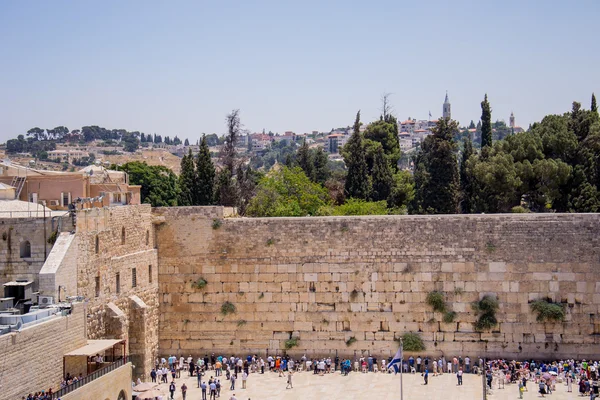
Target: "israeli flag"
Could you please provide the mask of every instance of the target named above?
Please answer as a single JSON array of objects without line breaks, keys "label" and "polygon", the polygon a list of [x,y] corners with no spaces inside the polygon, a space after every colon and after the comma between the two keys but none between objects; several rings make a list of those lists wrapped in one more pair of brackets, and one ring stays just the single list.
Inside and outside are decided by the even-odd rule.
[{"label": "israeli flag", "polygon": [[395,372],[397,373],[401,370],[402,356],[402,348],[399,348],[396,354],[393,359],[389,362],[385,370],[389,370],[390,368],[394,368]]}]

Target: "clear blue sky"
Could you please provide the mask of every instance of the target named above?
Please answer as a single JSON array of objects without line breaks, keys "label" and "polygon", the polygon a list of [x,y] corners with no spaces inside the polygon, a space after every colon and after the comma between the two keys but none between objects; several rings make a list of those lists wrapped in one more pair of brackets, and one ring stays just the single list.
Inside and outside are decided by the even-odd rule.
[{"label": "clear blue sky", "polygon": [[195,139],[202,133],[223,133],[225,114],[239,107],[244,126],[251,131],[270,130],[275,132],[324,130],[352,124],[357,110],[361,108],[364,122],[378,118],[381,94],[390,91],[395,114],[402,120],[410,116],[427,120],[429,109],[435,118],[441,115],[444,93],[448,89],[454,118],[462,124],[480,118],[480,102],[487,91],[493,110],[492,119],[507,119],[513,109],[518,124],[525,127],[547,114],[569,111],[572,100],[581,101],[587,109],[592,91],[600,94],[600,45],[597,27],[600,10],[599,0],[557,1],[326,1],[260,1],[0,1],[0,142],[36,126],[48,129],[62,124],[71,129],[90,124]]}]

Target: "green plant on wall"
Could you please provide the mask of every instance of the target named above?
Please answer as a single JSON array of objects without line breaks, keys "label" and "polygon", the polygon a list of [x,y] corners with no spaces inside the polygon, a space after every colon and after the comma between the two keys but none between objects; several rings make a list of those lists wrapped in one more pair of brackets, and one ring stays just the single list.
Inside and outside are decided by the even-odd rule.
[{"label": "green plant on wall", "polygon": [[221,307],[221,313],[226,316],[227,315],[236,313],[236,308],[234,304],[228,301],[227,301],[223,303]]},{"label": "green plant on wall", "polygon": [[452,311],[448,311],[444,313],[443,318],[443,322],[446,323],[453,323],[456,317],[456,312]]},{"label": "green plant on wall", "polygon": [[199,279],[192,283],[192,287],[196,289],[200,289],[200,290],[205,288],[207,284],[207,281],[202,277],[199,278]]},{"label": "green plant on wall", "polygon": [[245,320],[240,319],[242,320],[238,320],[237,325],[239,327],[243,326],[247,324],[247,321]]},{"label": "green plant on wall", "polygon": [[298,346],[299,337],[293,337],[285,341],[284,346],[285,344],[285,349],[289,349],[288,350]]},{"label": "green plant on wall", "polygon": [[565,311],[564,307],[560,304],[553,303],[547,300],[537,300],[530,304],[531,310],[537,314],[536,320],[539,322],[561,322],[565,320]]},{"label": "green plant on wall", "polygon": [[[403,349],[405,351],[413,352],[417,352],[426,350],[425,344],[420,336],[415,333],[409,332],[404,334],[403,334],[401,338]],[[400,342],[400,339],[395,339],[399,342]]]},{"label": "green plant on wall", "polygon": [[345,342],[348,347],[352,345],[353,343],[357,342],[357,341],[356,337],[353,336],[351,337]]},{"label": "green plant on wall", "polygon": [[359,291],[355,289],[351,291],[350,296],[349,296],[351,301],[355,301],[358,297],[359,293]]},{"label": "green plant on wall", "polygon": [[443,294],[442,293],[437,291],[434,291],[427,294],[426,300],[427,304],[431,306],[432,307],[434,311],[439,312],[443,312],[442,313],[446,311],[446,307]]},{"label": "green plant on wall", "polygon": [[498,324],[496,313],[499,307],[499,303],[496,297],[492,295],[485,295],[478,302],[474,302],[472,305],[473,310],[478,313],[478,318],[474,325],[475,330],[480,331],[490,330],[491,329]]},{"label": "green plant on wall", "polygon": [[222,224],[221,220],[217,219],[213,219],[212,226],[213,230],[214,228],[215,230],[220,228]]}]

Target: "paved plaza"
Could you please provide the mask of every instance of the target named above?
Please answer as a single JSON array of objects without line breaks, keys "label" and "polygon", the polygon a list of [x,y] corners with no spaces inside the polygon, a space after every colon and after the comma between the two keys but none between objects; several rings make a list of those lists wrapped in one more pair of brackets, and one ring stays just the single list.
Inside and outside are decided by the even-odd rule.
[{"label": "paved plaza", "polygon": [[[318,399],[369,400],[400,399],[400,386],[399,375],[376,373],[352,373],[346,377],[338,373],[319,376],[304,372],[293,375],[293,389],[286,389],[287,378],[279,377],[277,373],[251,374],[247,382],[247,389],[241,389],[241,379],[236,382],[236,391],[229,390],[229,383],[223,375],[221,382],[223,386],[220,399],[228,400],[234,392],[238,400],[305,400]],[[429,383],[426,387],[420,374],[403,374],[404,400],[431,400],[436,399],[451,400],[482,399],[482,385],[481,376],[465,375],[463,386],[457,386],[456,376],[447,374],[435,377],[430,375]],[[197,388],[196,377],[183,376],[176,380],[177,386],[176,400],[182,400],[180,386],[184,380],[188,388],[187,400],[201,400],[201,390]],[[494,389],[487,399],[496,400],[519,399],[518,387],[514,385],[506,385],[504,389],[498,389],[494,382]],[[557,390],[547,397],[555,400],[574,399],[579,398],[576,392],[567,393],[565,384],[557,384]],[[541,398],[537,392],[537,386],[532,382],[528,383],[529,392],[524,392],[523,399],[536,399]],[[168,385],[161,383],[160,388],[166,392]],[[204,378],[210,378],[210,372]],[[577,390],[573,384],[573,390]]]}]

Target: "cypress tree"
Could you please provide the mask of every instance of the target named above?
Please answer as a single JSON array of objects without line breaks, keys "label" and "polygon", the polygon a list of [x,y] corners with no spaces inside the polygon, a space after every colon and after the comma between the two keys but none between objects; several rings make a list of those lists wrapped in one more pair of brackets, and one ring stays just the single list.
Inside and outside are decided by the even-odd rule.
[{"label": "cypress tree", "polygon": [[598,108],[597,110],[597,105],[595,95],[596,94],[592,93],[591,104],[591,108],[590,108],[592,112],[596,112],[597,114]]},{"label": "cypress tree", "polygon": [[213,202],[215,178],[215,168],[212,162],[209,148],[207,144],[205,135],[203,135],[196,161],[196,174],[197,178],[196,191],[196,205],[209,205]]},{"label": "cypress tree", "polygon": [[353,133],[344,147],[344,159],[347,169],[347,175],[345,183],[345,193],[348,198],[367,199],[370,193],[370,184],[362,134],[360,132],[360,111],[358,111],[355,121]]},{"label": "cypress tree", "polygon": [[393,175],[388,161],[384,153],[382,146],[378,146],[377,150],[375,154],[372,172],[372,186],[371,197],[373,201],[387,200],[391,192],[393,181]]},{"label": "cypress tree", "polygon": [[190,148],[188,155],[184,155],[181,161],[181,172],[179,178],[179,183],[180,191],[178,201],[178,206],[191,206],[196,204],[195,200],[196,174],[192,152]]},{"label": "cypress tree", "polygon": [[329,179],[330,173],[328,163],[328,156],[322,147],[315,151],[313,155],[314,165],[314,181],[317,183],[323,184]]},{"label": "cypress tree", "polygon": [[299,149],[298,149],[296,157],[297,162],[300,167],[304,172],[308,178],[314,181],[314,168],[310,150],[305,139]]},{"label": "cypress tree", "polygon": [[474,201],[473,184],[471,177],[467,168],[467,161],[473,154],[473,148],[471,139],[468,137],[464,139],[460,168],[461,205],[462,213],[472,213]]},{"label": "cypress tree", "polygon": [[456,146],[453,140],[453,135],[459,129],[456,121],[441,118],[433,130],[433,134],[428,136],[423,142],[422,149],[417,157],[414,176],[415,184],[415,199],[411,212],[430,214],[453,214],[458,212],[459,200],[459,174],[455,151]]},{"label": "cypress tree", "polygon": [[184,142],[184,146],[189,146],[190,144],[188,139],[186,138]]},{"label": "cypress tree", "polygon": [[492,143],[492,135],[491,114],[491,110],[487,95],[486,93],[485,96],[484,101],[481,102],[482,113],[481,118],[481,146],[483,150],[486,147],[491,147]]}]

